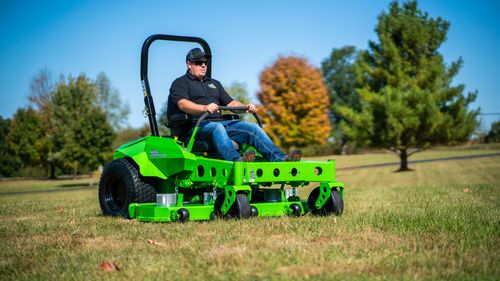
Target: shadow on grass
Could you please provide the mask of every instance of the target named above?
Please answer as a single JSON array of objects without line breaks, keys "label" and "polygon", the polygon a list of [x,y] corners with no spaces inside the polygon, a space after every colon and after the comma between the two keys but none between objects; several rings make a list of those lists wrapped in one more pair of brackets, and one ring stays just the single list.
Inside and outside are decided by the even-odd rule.
[{"label": "shadow on grass", "polygon": [[[65,184],[57,185],[58,188],[73,188],[80,187],[78,188],[87,187],[91,187],[88,182],[84,183],[75,183]],[[95,186],[96,186],[95,182],[94,185]]]}]

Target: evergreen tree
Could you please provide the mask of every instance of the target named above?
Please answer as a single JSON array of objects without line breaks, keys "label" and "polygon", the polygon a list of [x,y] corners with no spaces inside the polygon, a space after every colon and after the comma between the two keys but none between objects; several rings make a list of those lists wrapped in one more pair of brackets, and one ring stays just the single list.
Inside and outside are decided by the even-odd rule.
[{"label": "evergreen tree", "polygon": [[354,46],[343,46],[345,47],[333,49],[329,57],[322,61],[322,68],[325,84],[327,88],[331,104],[331,110],[330,114],[332,121],[333,129],[333,134],[335,138],[341,145],[344,149],[347,142],[351,141],[347,135],[343,134],[339,127],[340,121],[350,122],[339,114],[337,109],[340,107],[349,107],[358,112],[361,110],[361,106],[358,95],[356,91],[357,85],[356,80],[355,63],[357,59],[358,52]]},{"label": "evergreen tree", "polygon": [[344,133],[364,144],[390,149],[400,156],[400,171],[408,171],[408,157],[412,154],[435,144],[456,144],[467,140],[478,124],[476,117],[480,110],[469,110],[468,105],[476,99],[477,91],[463,96],[464,85],[451,86],[452,80],[458,72],[463,62],[461,58],[447,66],[438,50],[446,38],[449,23],[439,17],[435,19],[418,9],[417,1],[410,1],[399,5],[397,1],[392,1],[388,13],[384,12],[379,16],[376,30],[379,42],[369,41],[369,50],[361,52],[360,57],[356,64],[357,81],[359,82],[358,91],[362,108],[360,112],[347,106],[338,108],[337,112],[349,122],[340,122],[340,127]]},{"label": "evergreen tree", "polygon": [[322,80],[321,72],[316,68],[310,65],[305,59],[296,57],[280,57],[273,65],[264,69],[260,76],[260,91],[257,96],[263,106],[259,111],[265,124],[264,129],[276,144],[281,147],[287,149],[293,146],[303,147],[314,144],[324,144],[330,135],[331,125],[328,114],[329,101],[327,92]]}]

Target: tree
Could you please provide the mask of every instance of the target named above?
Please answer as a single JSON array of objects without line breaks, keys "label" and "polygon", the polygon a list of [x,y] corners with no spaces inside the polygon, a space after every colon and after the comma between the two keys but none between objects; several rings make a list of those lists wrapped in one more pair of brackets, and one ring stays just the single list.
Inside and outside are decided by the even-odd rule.
[{"label": "tree", "polygon": [[19,108],[14,115],[8,132],[7,140],[9,149],[17,160],[19,161],[19,165],[21,169],[28,167],[34,167],[42,164],[40,153],[44,144],[44,133],[42,127],[42,122],[38,113],[32,108],[30,107],[26,109]]},{"label": "tree", "polygon": [[[234,81],[228,86],[224,87],[226,91],[230,94],[232,98],[239,101],[244,104],[248,104],[252,102],[248,96],[248,93],[246,87],[247,86],[243,83],[238,82]],[[255,117],[254,119],[252,115],[246,114],[240,114],[240,118],[246,122],[255,122]]]},{"label": "tree", "polygon": [[328,115],[329,102],[327,92],[322,80],[321,72],[316,68],[310,65],[305,59],[297,57],[280,57],[273,65],[264,69],[260,76],[260,91],[257,96],[263,106],[259,111],[265,124],[264,129],[277,145],[283,148],[288,149],[293,146],[303,147],[314,144],[324,144],[330,135],[331,125]]},{"label": "tree", "polygon": [[99,105],[98,94],[98,90],[95,85],[83,74],[75,78],[69,77],[68,82],[62,81],[58,86],[52,97],[51,127],[54,128],[54,152],[51,156],[58,163],[62,163],[65,169],[72,169],[75,173],[79,171],[93,172],[99,164],[103,164],[110,159],[112,151],[111,145],[114,138],[114,134],[106,114]]},{"label": "tree", "polygon": [[[33,106],[41,112],[45,114],[50,111],[46,108],[50,107],[51,96],[56,86],[51,73],[48,69],[41,69],[33,78],[30,84],[30,94],[28,97],[28,99]],[[47,119],[49,117],[43,116]]]},{"label": "tree", "polygon": [[94,82],[81,75],[75,79],[62,76],[56,84],[50,72],[46,69],[41,69],[30,82],[30,94],[28,98],[40,117],[40,127],[43,132],[38,141],[39,145],[37,146],[40,160],[51,178],[55,178],[55,172],[57,168],[64,171],[92,171],[99,163],[104,164],[111,156],[111,145],[113,134],[109,120],[113,122],[115,128],[119,128],[123,123],[128,113],[128,104],[123,105],[119,97],[118,91],[112,88],[110,81],[104,73],[100,73]]},{"label": "tree", "polygon": [[361,110],[361,106],[358,95],[356,91],[357,85],[356,80],[355,63],[357,59],[358,52],[354,46],[345,46],[337,49],[335,47],[329,57],[322,61],[322,69],[326,88],[327,88],[331,104],[331,117],[333,125],[333,129],[334,136],[340,143],[343,148],[345,148],[346,143],[351,141],[347,135],[343,134],[339,129],[339,125],[341,121],[350,122],[336,111],[340,106],[349,107],[358,112]]},{"label": "tree", "polygon": [[30,92],[28,99],[40,118],[40,124],[41,128],[44,133],[40,138],[39,141],[38,151],[42,165],[45,167],[46,173],[50,178],[55,178],[56,169],[57,163],[54,162],[55,158],[51,157],[53,153],[53,141],[54,129],[50,124],[52,108],[52,96],[56,88],[57,84],[54,80],[51,72],[47,69],[41,69],[33,78],[30,84]]},{"label": "tree", "polygon": [[388,13],[384,12],[379,16],[376,30],[379,42],[370,41],[368,50],[361,52],[355,68],[359,85],[357,90],[362,108],[360,112],[347,106],[338,108],[337,112],[349,122],[340,122],[340,127],[344,133],[362,143],[389,149],[400,156],[400,171],[408,170],[408,157],[414,153],[435,144],[455,144],[468,140],[478,123],[476,118],[480,109],[470,111],[467,107],[476,99],[477,91],[463,96],[464,85],[451,86],[452,81],[463,63],[461,57],[447,67],[438,49],[445,40],[450,23],[439,17],[435,19],[418,9],[416,1],[410,1],[399,5],[397,1],[392,1]]},{"label": "tree", "polygon": [[0,178],[12,176],[15,173],[19,166],[19,161],[17,161],[13,155],[9,146],[7,138],[9,133],[10,128],[11,120],[7,119],[3,119],[0,115]]},{"label": "tree", "polygon": [[97,77],[95,83],[96,88],[97,86],[98,93],[97,97],[99,105],[103,111],[107,116],[109,122],[114,130],[117,131],[123,127],[123,125],[126,125],[127,117],[130,112],[130,108],[128,103],[123,103],[120,98],[118,90],[112,87],[111,83],[109,79],[104,72],[100,72]]},{"label": "tree", "polygon": [[486,142],[500,142],[500,120],[491,124],[491,128],[489,132],[486,137]]}]

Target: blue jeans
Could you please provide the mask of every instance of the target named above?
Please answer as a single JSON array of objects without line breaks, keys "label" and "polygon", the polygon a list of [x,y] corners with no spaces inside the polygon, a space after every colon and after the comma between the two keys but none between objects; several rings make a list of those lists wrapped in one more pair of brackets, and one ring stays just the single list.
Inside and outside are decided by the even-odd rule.
[{"label": "blue jeans", "polygon": [[214,122],[206,121],[201,123],[197,133],[196,139],[205,140],[211,140],[219,156],[224,159],[230,161],[238,161],[241,157],[240,153],[234,149],[231,139],[235,141],[240,145],[245,143],[251,145],[265,157],[269,161],[274,162],[283,161],[285,155],[278,147],[274,145],[272,141],[262,129],[258,125],[235,120],[228,120],[224,121]]}]

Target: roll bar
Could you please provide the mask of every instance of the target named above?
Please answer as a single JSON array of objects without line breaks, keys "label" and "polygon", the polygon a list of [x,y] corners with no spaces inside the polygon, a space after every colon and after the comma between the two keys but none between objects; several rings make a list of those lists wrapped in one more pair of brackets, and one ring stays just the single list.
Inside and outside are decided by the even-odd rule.
[{"label": "roll bar", "polygon": [[[141,56],[141,61],[140,74],[147,116],[148,116],[151,133],[152,136],[160,136],[157,122],[156,117],[156,113],[153,100],[151,93],[148,77],[148,57],[149,49],[152,43],[159,40],[164,41],[191,42],[200,44],[204,50],[205,54],[211,55],[211,50],[208,44],[204,39],[197,37],[182,36],[170,35],[156,34],[148,37],[144,42],[142,47]],[[206,75],[211,78],[211,62],[209,59],[207,66],[207,71]]]}]

